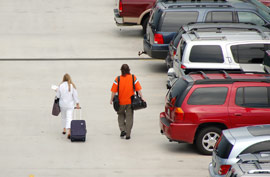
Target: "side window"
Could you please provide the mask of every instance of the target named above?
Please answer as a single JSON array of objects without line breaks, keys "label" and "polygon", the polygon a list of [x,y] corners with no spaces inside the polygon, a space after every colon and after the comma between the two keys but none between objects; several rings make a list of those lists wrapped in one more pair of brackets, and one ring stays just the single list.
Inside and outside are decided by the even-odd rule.
[{"label": "side window", "polygon": [[267,152],[265,151],[269,152],[270,142],[270,141],[263,141],[265,142],[260,142],[253,145],[249,147],[240,153],[240,154],[253,153]]},{"label": "side window", "polygon": [[183,40],[181,40],[180,43],[180,60],[181,62],[183,58],[183,54],[186,46],[186,42]]},{"label": "side window", "polygon": [[206,22],[233,22],[233,13],[231,12],[225,12],[221,11],[219,12],[210,12],[208,13],[206,18]]},{"label": "side window", "polygon": [[228,88],[226,87],[209,87],[205,88],[198,88],[195,90],[194,91],[189,98],[188,103],[190,105],[220,105],[224,104],[227,96]]},{"label": "side window", "polygon": [[190,59],[189,57],[190,62],[198,62],[215,63],[222,63],[224,62],[222,50],[220,46],[216,45],[196,45],[192,47],[190,54]]},{"label": "side window", "polygon": [[169,11],[168,13],[167,11],[164,17],[162,25],[160,30],[166,32],[173,32],[178,30],[180,26],[181,26],[190,22],[197,22],[198,14],[198,12],[173,12]]},{"label": "side window", "polygon": [[242,44],[240,45],[235,45],[231,46],[231,51],[234,59],[236,63],[258,63],[260,64],[265,63],[267,66],[267,62],[270,58],[269,56],[270,52],[269,50],[270,46],[269,44]]},{"label": "side window", "polygon": [[270,107],[270,87],[240,87],[241,88],[238,88],[236,93],[236,97],[235,104],[244,107],[263,108],[267,108]]},{"label": "side window", "polygon": [[238,15],[239,22],[246,22],[253,23],[257,25],[263,25],[265,24],[264,20],[257,15],[251,12],[239,12],[237,13]]}]

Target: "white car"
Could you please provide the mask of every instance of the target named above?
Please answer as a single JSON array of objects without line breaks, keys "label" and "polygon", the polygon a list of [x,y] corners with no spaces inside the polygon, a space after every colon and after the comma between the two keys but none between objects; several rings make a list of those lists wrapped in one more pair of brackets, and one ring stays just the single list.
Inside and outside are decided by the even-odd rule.
[{"label": "white car", "polygon": [[270,35],[269,31],[262,30],[262,28],[251,24],[249,28],[246,26],[242,28],[236,27],[222,27],[210,30],[200,29],[193,29],[182,35],[182,37],[177,47],[177,50],[173,60],[173,68],[170,68],[168,72],[168,84],[175,78],[177,78],[194,71],[208,71],[219,70],[234,71],[257,72],[270,72]]}]

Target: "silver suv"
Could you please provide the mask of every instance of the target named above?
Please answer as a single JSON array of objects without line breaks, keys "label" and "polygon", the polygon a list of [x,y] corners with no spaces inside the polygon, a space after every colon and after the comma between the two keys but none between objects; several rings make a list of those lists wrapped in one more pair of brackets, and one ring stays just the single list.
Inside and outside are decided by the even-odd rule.
[{"label": "silver suv", "polygon": [[209,165],[208,171],[211,177],[221,177],[226,175],[231,166],[238,162],[241,154],[256,153],[264,153],[270,151],[270,124],[266,124],[264,125],[260,125],[243,127],[224,130],[222,131],[222,135],[217,142],[214,148],[212,156],[212,161]]},{"label": "silver suv", "polygon": [[262,153],[250,154],[245,154],[239,155],[240,160],[235,164],[234,164],[230,170],[227,174],[226,177],[269,177],[270,175],[270,152],[260,152]]},{"label": "silver suv", "polygon": [[171,81],[190,72],[195,71],[224,70],[235,71],[270,72],[270,35],[269,29],[253,25],[243,24],[232,24],[217,26],[210,28],[208,24],[204,24],[208,28],[203,28],[203,24],[201,24],[200,28],[191,28],[191,30],[183,34],[178,44],[176,54],[173,59],[173,68],[170,68],[168,72],[168,85],[170,86]]}]

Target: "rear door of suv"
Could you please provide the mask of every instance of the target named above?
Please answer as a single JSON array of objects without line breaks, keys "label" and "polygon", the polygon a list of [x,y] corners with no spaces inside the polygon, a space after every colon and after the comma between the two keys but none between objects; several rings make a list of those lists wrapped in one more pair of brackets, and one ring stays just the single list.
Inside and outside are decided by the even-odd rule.
[{"label": "rear door of suv", "polygon": [[237,82],[233,84],[233,88],[231,93],[231,97],[229,105],[229,116],[233,127],[247,126],[251,125],[262,124],[270,124],[270,83],[254,82]]}]

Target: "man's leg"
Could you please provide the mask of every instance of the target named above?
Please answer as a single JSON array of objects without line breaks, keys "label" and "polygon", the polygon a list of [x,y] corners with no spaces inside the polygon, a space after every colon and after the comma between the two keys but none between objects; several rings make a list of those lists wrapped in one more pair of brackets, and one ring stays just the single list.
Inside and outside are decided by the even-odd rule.
[{"label": "man's leg", "polygon": [[120,108],[118,112],[117,111],[118,117],[118,121],[119,127],[121,132],[124,132],[122,131],[126,132],[126,129],[125,116],[126,118],[125,113],[126,105],[120,105]]},{"label": "man's leg", "polygon": [[134,112],[131,107],[131,105],[127,105],[126,112],[126,137],[130,137],[131,133],[131,130],[133,126],[133,116]]}]

